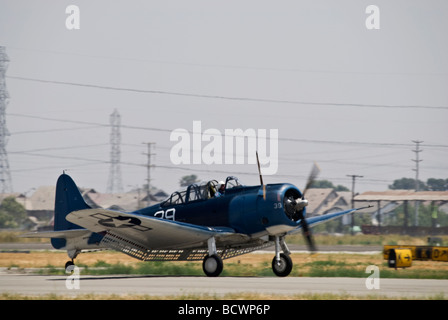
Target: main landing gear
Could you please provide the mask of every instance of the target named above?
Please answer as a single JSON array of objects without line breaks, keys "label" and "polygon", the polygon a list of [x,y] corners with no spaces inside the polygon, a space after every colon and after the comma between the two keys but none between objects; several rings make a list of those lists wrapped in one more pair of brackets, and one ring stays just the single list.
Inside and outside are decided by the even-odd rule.
[{"label": "main landing gear", "polygon": [[[272,267],[273,271],[277,276],[281,277],[285,277],[289,275],[292,270],[293,265],[292,261],[290,257],[290,252],[284,240],[284,237],[280,237],[276,236],[275,239],[275,256],[272,261]],[[280,253],[280,246],[283,251],[285,253]]]},{"label": "main landing gear", "polygon": [[[272,267],[274,274],[280,277],[285,277],[289,275],[293,267],[293,263],[290,257],[290,252],[285,242],[284,237],[275,236],[275,256],[272,261]],[[205,256],[204,260],[202,265],[204,273],[209,277],[216,277],[220,275],[223,270],[223,262],[221,257],[217,254],[216,247],[216,243],[214,238],[210,238],[208,241],[208,248],[209,254]],[[279,253],[281,249],[284,253]]]},{"label": "main landing gear", "polygon": [[69,267],[75,266],[74,260],[78,255],[81,251],[76,249],[72,249],[74,250],[67,250],[67,253],[69,257],[71,260],[67,261],[65,265],[65,269],[67,273],[71,273],[73,270],[74,269]]},{"label": "main landing gear", "polygon": [[74,263],[74,259],[67,261],[65,265],[65,270],[67,270],[67,268],[68,268],[75,265]]},{"label": "main landing gear", "polygon": [[208,255],[204,258],[202,267],[205,274],[209,277],[216,277],[220,275],[223,269],[223,262],[220,256],[216,254],[211,254],[213,255]]},{"label": "main landing gear", "polygon": [[209,254],[204,258],[202,267],[205,274],[209,277],[216,277],[220,275],[223,270],[223,262],[221,257],[217,254],[215,238],[213,237],[207,241]]}]

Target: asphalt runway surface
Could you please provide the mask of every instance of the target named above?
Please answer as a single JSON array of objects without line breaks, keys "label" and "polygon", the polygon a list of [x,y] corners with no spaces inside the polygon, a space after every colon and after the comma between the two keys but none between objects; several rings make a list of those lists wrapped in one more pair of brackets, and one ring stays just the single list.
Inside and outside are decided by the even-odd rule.
[{"label": "asphalt runway surface", "polygon": [[421,298],[439,296],[448,296],[448,280],[396,279],[380,279],[378,289],[368,289],[366,285],[367,278],[323,278],[289,277],[284,278],[272,277],[220,277],[216,278],[200,277],[120,276],[79,276],[79,281],[68,276],[48,276],[1,272],[0,277],[0,293],[19,294],[32,296],[49,294],[66,295],[99,294],[114,294],[118,295],[129,294],[163,296],[172,296],[194,294],[206,294],[217,297],[230,293],[240,293],[244,292],[274,295],[315,294],[327,293],[340,294],[346,294],[364,297],[369,295],[385,297],[398,297]]},{"label": "asphalt runway surface", "polygon": [[[69,275],[63,276],[36,275],[28,273],[20,273],[4,268],[0,273],[0,293],[14,293],[31,296],[52,294],[63,295],[104,294],[129,294],[163,296],[172,296],[194,294],[207,294],[213,296],[220,296],[231,293],[254,293],[274,295],[315,294],[329,293],[336,294],[345,294],[363,297],[371,296],[421,298],[439,296],[448,297],[448,280],[398,279],[379,279],[379,288],[367,289],[366,281],[372,283],[368,273],[365,278],[326,278],[288,277],[284,278],[274,277],[225,277],[209,278],[205,276],[201,277],[140,276],[136,275],[84,276],[80,273],[78,282],[70,281]],[[325,246],[319,248],[319,251],[364,253],[381,251],[382,247],[362,246]],[[42,250],[48,250],[52,246],[37,244],[0,244],[0,249],[5,251]],[[295,251],[306,251],[306,246],[291,245],[290,250]],[[79,289],[74,285],[79,283]]]}]

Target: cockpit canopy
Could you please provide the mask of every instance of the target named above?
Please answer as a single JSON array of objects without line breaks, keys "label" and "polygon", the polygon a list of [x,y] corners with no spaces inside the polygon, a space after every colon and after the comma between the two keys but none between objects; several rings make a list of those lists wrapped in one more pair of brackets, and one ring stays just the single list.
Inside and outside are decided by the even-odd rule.
[{"label": "cockpit canopy", "polygon": [[[162,202],[161,206],[163,207],[183,204],[190,203],[195,201],[206,200],[214,197],[220,186],[220,183],[216,180],[211,180],[198,183],[192,184],[187,187],[174,192],[166,200]],[[243,186],[240,182],[237,177],[231,176],[226,178],[225,185],[225,191]]]}]

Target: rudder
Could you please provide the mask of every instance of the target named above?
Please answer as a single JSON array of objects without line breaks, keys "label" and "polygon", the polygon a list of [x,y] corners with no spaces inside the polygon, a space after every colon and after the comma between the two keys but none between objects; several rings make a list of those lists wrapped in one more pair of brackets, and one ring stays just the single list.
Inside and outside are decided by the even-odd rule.
[{"label": "rudder", "polygon": [[55,205],[54,228],[55,231],[67,230],[82,229],[83,228],[66,220],[66,216],[70,213],[74,211],[86,209],[90,209],[91,208],[84,200],[78,188],[75,183],[70,176],[64,173],[58,179],[56,187]]}]

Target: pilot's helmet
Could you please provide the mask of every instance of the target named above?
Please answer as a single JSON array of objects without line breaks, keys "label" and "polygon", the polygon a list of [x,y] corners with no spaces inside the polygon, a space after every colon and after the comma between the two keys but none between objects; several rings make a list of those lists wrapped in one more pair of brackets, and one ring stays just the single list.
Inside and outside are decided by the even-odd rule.
[{"label": "pilot's helmet", "polygon": [[220,181],[218,185],[221,187],[221,186],[225,185],[225,182],[224,181]]}]

